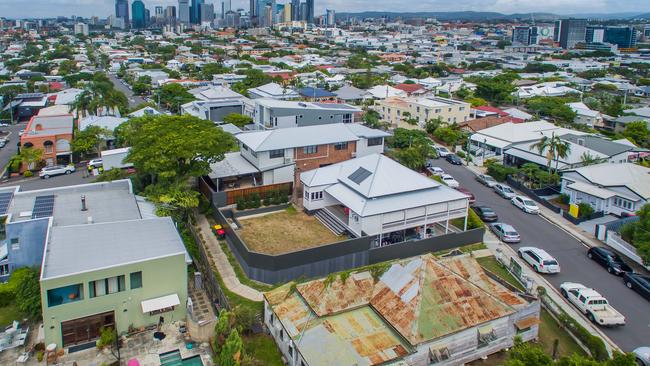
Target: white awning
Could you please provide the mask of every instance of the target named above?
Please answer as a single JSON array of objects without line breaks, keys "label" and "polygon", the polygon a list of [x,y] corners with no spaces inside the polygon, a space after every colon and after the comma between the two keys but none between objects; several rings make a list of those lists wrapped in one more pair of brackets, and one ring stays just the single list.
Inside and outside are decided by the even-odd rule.
[{"label": "white awning", "polygon": [[141,304],[143,313],[147,313],[180,305],[180,300],[177,294],[173,294],[151,299],[142,301]]}]

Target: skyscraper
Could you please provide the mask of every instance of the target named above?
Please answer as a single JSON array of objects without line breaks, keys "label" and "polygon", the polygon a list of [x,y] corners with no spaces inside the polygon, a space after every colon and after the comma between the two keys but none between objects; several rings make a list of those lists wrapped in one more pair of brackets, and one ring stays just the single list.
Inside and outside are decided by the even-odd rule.
[{"label": "skyscraper", "polygon": [[286,3],[284,6],[282,17],[283,18],[282,21],[284,22],[288,22],[292,20],[292,7],[291,3]]},{"label": "skyscraper", "polygon": [[115,3],[115,17],[118,18],[123,19],[125,25],[129,25],[129,5],[128,0],[116,0]]},{"label": "skyscraper", "polygon": [[190,14],[190,22],[193,24],[199,24],[201,20],[200,17],[200,9],[201,5],[205,3],[205,0],[193,0],[191,1]]},{"label": "skyscraper", "polygon": [[164,14],[165,19],[165,23],[170,25],[175,26],[177,22],[176,21],[177,16],[176,7],[174,6],[167,6],[165,9],[165,16]]},{"label": "skyscraper", "polygon": [[140,0],[134,0],[131,7],[132,19],[132,27],[136,29],[140,29],[145,28],[146,24],[146,11],[144,3]]},{"label": "skyscraper", "polygon": [[621,48],[627,49],[632,48],[636,48],[637,42],[637,32],[635,28],[630,26],[609,26],[605,28],[604,35],[604,42],[614,44]]},{"label": "skyscraper", "polygon": [[291,20],[297,21],[301,20],[300,11],[300,0],[291,0]]},{"label": "skyscraper", "polygon": [[309,24],[314,23],[314,19],[315,5],[314,0],[306,0],[306,10],[307,12],[306,16],[306,20]]},{"label": "skyscraper", "polygon": [[229,11],[231,10],[231,0],[222,0],[221,5],[221,18],[224,19],[225,19],[225,14]]},{"label": "skyscraper", "polygon": [[585,42],[586,34],[587,20],[583,19],[562,19],[560,27],[559,38],[560,46],[565,49],[570,49],[575,48],[576,44]]},{"label": "skyscraper", "polygon": [[215,15],[214,8],[214,4],[208,4],[203,2],[199,6],[200,12],[199,23],[210,22],[214,21]]},{"label": "skyscraper", "polygon": [[326,12],[326,26],[329,27],[333,27],[336,25],[335,18],[335,10],[331,9],[327,9]]},{"label": "skyscraper", "polygon": [[524,45],[530,45],[531,41],[531,27],[527,26],[518,26],[514,27],[511,40],[513,44]]},{"label": "skyscraper", "polygon": [[190,23],[190,13],[189,0],[179,0],[178,17],[180,22],[186,24]]},{"label": "skyscraper", "polygon": [[257,12],[257,1],[255,0],[250,0],[249,5],[249,16],[252,18],[256,16],[257,15],[256,10]]}]

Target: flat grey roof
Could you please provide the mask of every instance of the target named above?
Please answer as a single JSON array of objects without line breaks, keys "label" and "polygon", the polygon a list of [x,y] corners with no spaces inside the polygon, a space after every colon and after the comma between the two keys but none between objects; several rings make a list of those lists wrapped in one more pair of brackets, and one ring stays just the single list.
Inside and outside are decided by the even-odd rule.
[{"label": "flat grey roof", "polygon": [[[53,219],[53,226],[62,226],[82,224],[87,224],[90,216],[94,223],[139,219],[141,214],[131,189],[130,180],[120,180],[111,182],[96,183],[39,190],[19,192],[16,193],[8,209],[8,213],[12,215],[11,222],[17,222],[30,220],[36,197],[54,195]],[[81,195],[86,196],[86,211],[81,210]]]},{"label": "flat grey roof", "polygon": [[41,280],[49,279],[81,273],[88,272],[175,255],[184,255],[188,261],[188,257],[183,243],[170,217],[145,219],[95,224],[76,225],[63,227],[52,227],[44,255]]}]

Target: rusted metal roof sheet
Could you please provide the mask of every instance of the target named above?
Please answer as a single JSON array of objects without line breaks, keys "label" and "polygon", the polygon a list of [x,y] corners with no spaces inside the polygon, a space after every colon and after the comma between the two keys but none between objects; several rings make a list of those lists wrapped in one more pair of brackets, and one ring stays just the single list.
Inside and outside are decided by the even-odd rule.
[{"label": "rusted metal roof sheet", "polygon": [[296,286],[299,292],[315,313],[319,316],[329,315],[367,305],[372,295],[374,285],[374,281],[368,272],[352,273],[344,282],[339,275],[333,282],[328,284],[326,279],[316,280]]}]

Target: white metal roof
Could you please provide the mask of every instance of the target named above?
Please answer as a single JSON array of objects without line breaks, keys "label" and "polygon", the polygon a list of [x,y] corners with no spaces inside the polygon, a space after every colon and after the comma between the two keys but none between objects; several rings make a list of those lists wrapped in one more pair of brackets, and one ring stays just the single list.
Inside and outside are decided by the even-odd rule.
[{"label": "white metal roof", "polygon": [[579,174],[592,183],[604,187],[624,186],[645,199],[650,199],[650,169],[631,163],[603,163],[579,168],[572,170]]},{"label": "white metal roof", "polygon": [[156,298],[145,300],[141,302],[142,309],[143,313],[148,313],[154,311],[160,310],[174,306],[180,305],[180,300],[177,293],[172,294]]},{"label": "white metal roof", "polygon": [[259,172],[259,170],[244,158],[242,157],[240,152],[234,152],[232,153],[226,153],[224,159],[211,165],[211,172],[208,176],[213,179],[238,176],[247,174],[251,174]]},{"label": "white metal roof", "polygon": [[357,141],[359,138],[346,127],[346,125],[340,123],[338,124],[330,124],[278,129],[252,132],[239,134],[234,136],[249,148],[256,152],[308,146],[330,144],[341,142]]},{"label": "white metal roof", "polygon": [[567,188],[585,193],[599,198],[606,199],[616,196],[616,193],[606,189],[600,188],[596,186],[587,183],[579,182],[575,182],[568,185]]}]

